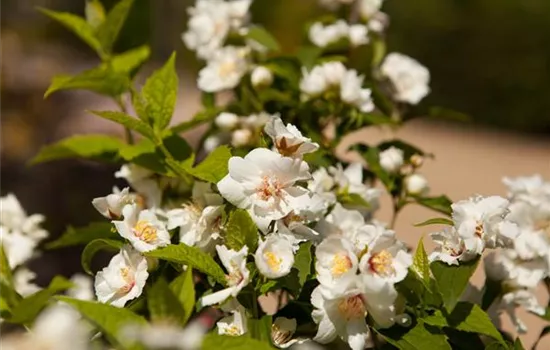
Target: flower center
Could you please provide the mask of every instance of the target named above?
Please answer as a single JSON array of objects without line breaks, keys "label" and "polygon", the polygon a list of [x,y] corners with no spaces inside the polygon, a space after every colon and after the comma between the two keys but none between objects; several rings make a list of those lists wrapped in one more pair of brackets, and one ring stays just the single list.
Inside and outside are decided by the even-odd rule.
[{"label": "flower center", "polygon": [[279,271],[281,266],[282,261],[283,260],[274,253],[270,251],[266,251],[263,255],[269,267],[272,271]]},{"label": "flower center", "polygon": [[293,223],[301,223],[304,219],[302,216],[298,215],[293,212],[292,212],[283,218],[283,220],[284,224],[288,227]]},{"label": "flower center", "polygon": [[262,200],[266,201],[272,197],[280,197],[281,193],[282,186],[277,178],[272,178],[268,176],[264,176],[262,179],[262,183],[257,187],[256,191],[258,195]]},{"label": "flower center", "polygon": [[133,288],[135,284],[135,280],[134,275],[130,269],[126,267],[120,269],[120,274],[122,278],[126,284],[120,288],[119,288],[118,292],[121,294],[126,294]]},{"label": "flower center", "polygon": [[373,254],[369,260],[370,269],[376,273],[383,276],[389,276],[395,274],[395,269],[392,265],[393,260],[393,256],[387,250],[383,250],[379,252],[374,254]]},{"label": "flower center", "polygon": [[231,271],[228,276],[226,274],[226,279],[228,282],[230,286],[235,286],[239,284],[244,278],[244,277],[241,272],[238,265],[232,261],[231,262],[231,267],[232,265]]},{"label": "flower center", "polygon": [[333,257],[332,262],[332,270],[331,268],[332,275],[336,276],[340,276],[348,271],[352,268],[353,264],[349,256],[344,254],[337,254]]},{"label": "flower center", "polygon": [[223,78],[225,78],[231,74],[236,70],[236,64],[232,59],[231,61],[227,61],[221,64],[220,65],[218,71],[219,76]]},{"label": "flower center", "polygon": [[484,232],[483,224],[482,223],[478,223],[475,228],[475,236],[476,234],[479,238],[483,238]]},{"label": "flower center", "polygon": [[357,319],[365,317],[366,312],[364,303],[361,295],[357,295],[341,300],[338,304],[338,310],[343,317],[347,320]]},{"label": "flower center", "polygon": [[133,232],[136,237],[141,240],[145,242],[149,243],[153,241],[157,238],[157,229],[148,222],[143,220],[139,220],[136,224],[133,229]]},{"label": "flower center", "polygon": [[223,332],[225,335],[234,336],[238,336],[242,335],[242,331],[241,330],[238,326],[234,325],[231,325],[229,326],[223,330]]}]

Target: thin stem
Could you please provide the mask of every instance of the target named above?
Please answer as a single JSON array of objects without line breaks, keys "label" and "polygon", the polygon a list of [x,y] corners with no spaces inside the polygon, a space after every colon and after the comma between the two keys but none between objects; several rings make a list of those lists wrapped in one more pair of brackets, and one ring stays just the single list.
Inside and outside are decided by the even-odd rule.
[{"label": "thin stem", "polygon": [[258,305],[258,299],[255,291],[254,291],[250,294],[252,294],[253,315],[256,320],[259,316]]},{"label": "thin stem", "polygon": [[[125,131],[125,138],[127,143],[130,144],[134,144],[134,139],[133,135],[131,131],[128,127],[124,127]],[[115,101],[123,113],[127,113],[127,109],[123,101],[121,96],[117,96],[119,97],[115,98]]]},{"label": "thin stem", "polygon": [[393,205],[393,211],[391,219],[389,228],[392,229],[393,229],[396,223],[397,218],[401,208],[398,203],[399,202],[397,198],[396,197],[392,197]]}]

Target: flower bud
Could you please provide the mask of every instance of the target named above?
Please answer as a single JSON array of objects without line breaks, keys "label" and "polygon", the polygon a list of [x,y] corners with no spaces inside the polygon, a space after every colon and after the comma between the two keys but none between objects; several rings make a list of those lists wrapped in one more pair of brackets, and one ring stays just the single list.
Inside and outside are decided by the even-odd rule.
[{"label": "flower bud", "polygon": [[418,195],[425,194],[429,190],[428,183],[425,177],[419,174],[413,174],[405,178],[405,185],[407,193],[414,195]]},{"label": "flower bud", "polygon": [[392,146],[384,151],[380,152],[380,164],[384,170],[391,173],[396,172],[400,169],[403,164],[404,160],[404,155],[402,150]]},{"label": "flower bud", "polygon": [[273,76],[270,70],[262,66],[255,67],[251,74],[251,79],[252,85],[256,88],[262,87],[266,87],[271,85],[273,81]]},{"label": "flower bud", "polygon": [[220,128],[225,130],[229,130],[232,129],[237,126],[239,120],[238,116],[232,113],[223,112],[218,115],[215,120],[216,125]]},{"label": "flower bud", "polygon": [[219,146],[221,143],[219,136],[215,135],[211,135],[204,140],[203,147],[205,151],[209,153]]},{"label": "flower bud", "polygon": [[251,140],[252,136],[252,132],[248,129],[237,129],[239,130],[235,130],[232,134],[231,143],[234,147],[241,147],[249,144]]},{"label": "flower bud", "polygon": [[423,156],[422,156],[418,154],[415,154],[411,156],[410,161],[413,167],[417,168],[423,165],[424,160]]}]

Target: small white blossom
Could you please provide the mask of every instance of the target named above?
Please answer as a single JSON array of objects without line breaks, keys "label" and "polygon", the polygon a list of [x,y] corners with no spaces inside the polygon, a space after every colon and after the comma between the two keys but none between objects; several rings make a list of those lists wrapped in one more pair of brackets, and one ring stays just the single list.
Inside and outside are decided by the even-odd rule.
[{"label": "small white blossom", "polygon": [[104,197],[97,197],[92,200],[92,204],[98,212],[108,219],[119,219],[122,215],[122,210],[125,205],[132,202],[132,197],[129,193],[129,188],[127,187],[121,191],[115,186],[112,193]]},{"label": "small white blossom", "polygon": [[247,321],[246,310],[236,299],[232,299],[223,305],[222,306],[223,311],[231,313],[232,314],[219,320],[217,323],[218,334],[222,335],[235,336],[241,336],[247,332]]},{"label": "small white blossom", "polygon": [[379,207],[379,198],[381,194],[381,190],[370,187],[363,182],[363,167],[361,163],[352,163],[345,169],[342,168],[341,164],[337,164],[337,167],[329,167],[329,173],[332,175],[340,193],[358,194],[363,200],[369,204],[368,208],[345,204],[345,208],[359,210],[364,216],[368,216]]},{"label": "small white blossom", "polygon": [[81,274],[75,274],[70,279],[74,286],[70,288],[67,292],[68,295],[73,298],[86,301],[91,301],[95,299],[93,288],[93,281],[89,276]]},{"label": "small white blossom", "polygon": [[10,267],[12,269],[23,264],[32,258],[35,253],[35,250],[37,246],[37,242],[32,238],[17,231],[10,231],[3,227],[0,227],[0,239]]},{"label": "small white blossom", "polygon": [[20,267],[14,272],[13,277],[13,283],[15,291],[24,297],[28,296],[37,292],[42,289],[39,286],[32,282],[36,277],[36,273],[32,271],[25,267]]},{"label": "small white blossom", "polygon": [[469,254],[466,250],[463,239],[458,234],[458,233],[454,227],[448,228],[440,232],[431,233],[430,236],[437,247],[434,250],[429,256],[429,261],[441,261],[446,263],[449,265],[458,265],[460,261],[467,261],[475,258],[478,254]]},{"label": "small white blossom", "polygon": [[429,190],[428,182],[426,178],[422,175],[418,174],[411,174],[404,179],[405,186],[407,193],[414,195],[425,195]]},{"label": "small white blossom", "polygon": [[264,241],[260,241],[255,256],[256,265],[260,273],[266,277],[272,279],[283,277],[289,273],[294,263],[294,256],[293,247],[290,241],[283,237],[276,234],[268,235]]},{"label": "small white blossom", "polygon": [[39,214],[32,214],[29,217],[14,194],[9,194],[3,197],[0,197],[0,226],[6,229],[19,232],[24,235],[29,237],[36,242],[38,242],[48,237],[48,232],[39,226],[44,220],[44,216]]},{"label": "small white blossom", "polygon": [[382,168],[388,172],[393,173],[397,172],[403,165],[404,161],[404,152],[400,149],[392,146],[385,150],[380,152],[379,157]]},{"label": "small white blossom", "polygon": [[252,131],[249,129],[238,129],[232,132],[231,141],[231,145],[235,147],[242,147],[247,145],[250,144],[253,137]]},{"label": "small white blossom", "polygon": [[224,130],[230,130],[234,128],[238,125],[239,120],[238,116],[233,113],[226,112],[222,112],[217,116],[215,120],[215,124],[220,128]]},{"label": "small white blossom", "polygon": [[362,89],[362,85],[364,77],[358,75],[357,71],[353,70],[348,70],[342,79],[340,85],[340,96],[343,101],[357,107],[362,112],[367,113],[373,111],[375,107],[371,97],[371,89]]},{"label": "small white blossom", "polygon": [[136,204],[130,204],[125,206],[122,212],[124,219],[123,221],[112,221],[119,234],[130,242],[134,248],[140,252],[147,252],[170,244],[170,237],[164,223],[158,219],[154,212],[150,210],[146,210],[140,211]]},{"label": "small white blossom", "polygon": [[240,48],[231,46],[227,46],[216,51],[214,53],[207,63],[207,66],[199,71],[198,86],[202,91],[209,92],[218,92],[224,90],[231,89],[237,86],[243,76],[247,71],[249,67],[248,58],[248,50],[244,48]]},{"label": "small white blossom", "polygon": [[125,338],[134,343],[136,342],[144,345],[147,349],[154,350],[164,350],[168,349],[175,350],[195,350],[200,348],[202,341],[207,330],[197,319],[188,323],[184,329],[178,326],[168,323],[154,323],[143,326],[131,325],[124,327],[122,331]]},{"label": "small white blossom", "polygon": [[324,93],[328,86],[327,81],[325,77],[325,73],[322,66],[314,66],[312,70],[308,72],[304,67],[302,70],[302,78],[300,82],[300,89],[303,94],[307,97],[316,97]]},{"label": "small white blossom", "polygon": [[507,292],[498,299],[498,301],[489,308],[488,313],[498,328],[500,321],[498,316],[502,312],[507,313],[519,334],[523,334],[527,332],[527,327],[519,317],[518,317],[516,312],[519,307],[523,307],[525,310],[544,317],[546,309],[539,302],[536,297],[535,291],[531,289],[514,289]]},{"label": "small white blossom", "polygon": [[115,172],[115,177],[125,179],[136,192],[140,195],[133,201],[143,207],[146,205],[149,208],[156,208],[160,207],[162,198],[162,192],[157,180],[155,178],[155,173],[149,170],[134,164],[124,164],[119,171]]},{"label": "small white blossom", "polygon": [[304,206],[296,208],[283,218],[276,221],[275,226],[275,232],[290,241],[295,251],[299,248],[298,243],[306,241],[318,242],[322,237],[315,229],[310,227],[311,224],[322,219],[328,208],[329,204],[319,195],[313,193],[308,201],[304,201]]},{"label": "small white blossom", "polygon": [[312,180],[308,182],[308,189],[321,197],[329,204],[333,204],[336,200],[335,194],[333,190],[336,185],[334,178],[330,175],[328,169],[321,167],[312,173]]},{"label": "small white blossom", "polygon": [[273,75],[269,69],[265,67],[261,66],[257,66],[259,67],[254,68],[251,74],[251,82],[253,86],[257,88],[270,86],[273,82]]},{"label": "small white blossom", "polygon": [[219,245],[216,248],[219,257],[222,263],[225,267],[228,273],[226,277],[228,282],[228,287],[224,289],[208,295],[203,296],[200,302],[202,306],[207,306],[220,303],[224,301],[231,296],[236,297],[239,293],[249,282],[250,273],[246,265],[246,260],[248,253],[248,248],[246,245],[238,252]]},{"label": "small white blossom", "polygon": [[281,155],[290,157],[301,156],[304,154],[314,152],[319,148],[318,144],[311,141],[311,139],[304,137],[300,131],[293,125],[289,123],[285,126],[280,117],[276,116],[269,120],[265,127],[265,132],[272,140],[277,150]]},{"label": "small white blossom", "polygon": [[221,138],[217,135],[213,135],[209,136],[204,140],[203,147],[206,152],[209,153],[211,152],[223,143]]},{"label": "small white blossom", "polygon": [[394,88],[394,96],[396,100],[412,104],[416,104],[430,92],[429,84],[430,76],[429,71],[423,66],[415,60],[407,56],[397,53],[390,53],[385,59],[380,68],[382,74],[390,80]]},{"label": "small white blossom", "polygon": [[355,252],[355,248],[352,242],[345,238],[335,234],[330,236],[322,241],[317,247],[315,252],[316,258],[315,268],[317,273],[317,278],[321,284],[330,291],[334,293],[342,293],[347,286],[344,282],[355,277],[358,270],[358,259]]},{"label": "small white blossom", "polygon": [[140,296],[142,292],[149,274],[147,271],[147,259],[129,245],[125,245],[118,254],[113,257],[107,267],[97,273],[94,286],[98,301],[122,308],[127,302]]},{"label": "small white blossom", "polygon": [[359,12],[361,16],[364,20],[368,20],[370,19],[379,12],[382,6],[383,2],[383,0],[359,0],[358,3]]},{"label": "small white blossom", "polygon": [[325,47],[331,44],[333,44],[343,39],[348,38],[348,34],[350,30],[348,25],[344,20],[339,20],[334,23],[326,25],[320,22],[314,23],[309,29],[309,40],[316,46],[321,47]]},{"label": "small white blossom", "polygon": [[542,206],[544,211],[550,211],[550,182],[545,181],[540,175],[537,174],[532,176],[527,176],[512,178],[504,178],[503,181],[508,188],[508,198],[513,202],[523,202],[535,206]]},{"label": "small white blossom", "polygon": [[368,29],[365,25],[361,24],[354,24],[349,26],[348,33],[348,38],[350,42],[351,45],[356,47],[357,46],[364,45],[369,43],[368,30]]},{"label": "small white blossom", "polygon": [[485,272],[491,280],[506,282],[506,285],[518,288],[535,288],[544,277],[548,276],[548,271],[546,261],[540,258],[528,260],[522,260],[513,249],[504,249],[497,252],[494,252],[486,257],[484,261]]}]

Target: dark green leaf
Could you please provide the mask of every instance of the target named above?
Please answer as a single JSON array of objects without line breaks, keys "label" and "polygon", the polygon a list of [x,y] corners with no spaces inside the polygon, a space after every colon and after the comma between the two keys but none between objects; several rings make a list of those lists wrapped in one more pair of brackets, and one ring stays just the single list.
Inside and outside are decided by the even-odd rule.
[{"label": "dark green leaf", "polygon": [[230,214],[229,219],[226,225],[225,240],[225,244],[231,249],[238,251],[244,246],[247,246],[249,252],[253,252],[256,250],[258,243],[258,228],[246,210],[242,209],[236,209]]},{"label": "dark green leaf", "polygon": [[193,275],[192,268],[188,267],[187,269],[170,283],[170,288],[174,294],[175,294],[183,308],[184,314],[183,312],[182,324],[186,324],[193,312],[196,300],[195,292],[195,288],[193,280]]},{"label": "dark green leaf", "polygon": [[[300,291],[310,275],[311,274],[312,262],[311,250],[312,242],[305,242],[300,244],[298,251],[296,252],[295,259],[293,267],[298,270],[298,274],[300,287]],[[299,290],[297,294],[299,296]]]},{"label": "dark green leaf", "polygon": [[11,287],[9,288],[13,287],[13,278],[12,273],[3,245],[0,245],[0,280],[3,284],[4,285]]},{"label": "dark green leaf", "polygon": [[436,283],[434,279],[430,279],[429,284],[421,280],[420,276],[410,269],[404,280],[396,284],[396,289],[406,300],[409,305],[416,306],[421,305],[422,307],[429,306],[435,308],[439,308],[442,304],[442,299],[437,289]]},{"label": "dark green leaf", "polygon": [[248,332],[245,334],[253,338],[261,341],[267,344],[271,344],[271,336],[272,320],[272,316],[266,315],[259,319],[253,319],[249,318],[247,321]]},{"label": "dark green leaf", "polygon": [[259,26],[256,26],[249,28],[248,32],[246,35],[247,38],[252,40],[260,44],[266,48],[271,51],[279,51],[280,47],[275,37],[264,28]]},{"label": "dark green leaf", "polygon": [[146,295],[148,308],[152,322],[172,322],[184,324],[184,310],[177,296],[173,292],[164,278],[160,277],[147,291]]},{"label": "dark green leaf", "polygon": [[109,54],[112,50],[113,46],[126,19],[129,11],[133,4],[133,0],[123,0],[119,2],[110,10],[105,19],[97,29],[97,37],[104,51]]},{"label": "dark green leaf", "polygon": [[466,262],[461,262],[459,266],[453,265],[449,265],[440,261],[435,261],[431,263],[430,268],[437,283],[438,289],[441,294],[446,309],[451,313],[466,288],[469,280],[474,273],[478,265],[480,259],[478,256],[476,259]]},{"label": "dark green leaf", "polygon": [[298,52],[296,54],[302,65],[308,69],[312,68],[315,64],[317,60],[321,55],[323,50],[321,48],[314,46],[304,46],[299,48]]},{"label": "dark green leaf", "polygon": [[486,277],[485,284],[483,290],[483,294],[482,299],[481,306],[483,310],[488,310],[495,300],[501,295],[502,291],[502,281],[496,281]]},{"label": "dark green leaf", "polygon": [[513,350],[525,350],[525,349],[519,337],[517,337],[513,345]]},{"label": "dark green leaf", "polygon": [[191,167],[189,163],[185,163],[184,167],[187,172],[197,178],[208,182],[215,183],[219,182],[222,179],[228,174],[228,162],[231,157],[231,150],[226,146],[220,146],[214,150],[200,163],[194,167]]},{"label": "dark green leaf", "polygon": [[269,280],[264,283],[260,285],[258,290],[260,294],[260,295],[264,295],[272,291],[280,288],[281,287],[278,281],[276,280]]},{"label": "dark green leaf", "polygon": [[369,170],[373,172],[376,176],[384,185],[390,193],[393,189],[394,186],[393,182],[386,171],[384,170],[380,164],[379,153],[379,149],[375,147],[369,147],[363,154],[364,159],[367,161]]},{"label": "dark green leaf", "polygon": [[453,221],[449,219],[445,218],[433,218],[431,219],[430,219],[420,223],[414,224],[415,227],[419,227],[431,225],[450,225],[450,226],[454,225]]},{"label": "dark green leaf", "polygon": [[76,135],[62,140],[54,144],[44,146],[35,157],[31,160],[30,164],[36,164],[60,159],[75,158],[83,158],[103,160],[115,160],[117,154],[123,143],[120,139],[104,135],[91,135]]},{"label": "dark green leaf", "polygon": [[385,340],[392,345],[401,350],[418,350],[435,349],[442,350],[446,349],[451,350],[451,348],[447,341],[446,335],[440,330],[435,327],[430,326],[423,323],[421,319],[411,328],[406,328],[398,326],[394,326],[386,330],[377,330],[378,333],[382,335]]},{"label": "dark green leaf", "polygon": [[84,227],[80,227],[76,228],[69,226],[63,235],[54,241],[47,243],[45,247],[47,249],[53,249],[78,245],[88,244],[90,242],[96,239],[105,238],[116,238],[121,236],[117,233],[110,222],[93,222]]},{"label": "dark green leaf", "polygon": [[81,258],[81,264],[85,272],[93,276],[90,265],[93,258],[96,253],[102,250],[114,251],[118,252],[122,247],[124,243],[121,241],[109,239],[96,239],[87,244],[82,253]]},{"label": "dark green leaf", "polygon": [[150,139],[154,139],[154,134],[152,129],[146,124],[141,120],[134,117],[128,115],[122,112],[112,111],[91,111],[92,113],[104,118],[118,123],[132,130],[133,130]]},{"label": "dark green leaf", "polygon": [[464,122],[472,122],[472,117],[466,114],[443,107],[435,107],[431,107],[429,111],[428,116],[439,119],[443,119]]},{"label": "dark green leaf", "polygon": [[44,95],[45,99],[54,92],[62,90],[73,90],[78,89],[87,90],[112,97],[117,97],[128,89],[130,85],[130,80],[128,74],[124,72],[117,72],[112,67],[107,64],[102,65],[80,73],[74,76],[66,75],[58,75],[53,78],[51,83]]},{"label": "dark green leaf", "polygon": [[436,197],[413,197],[417,203],[423,206],[438,212],[451,216],[452,214],[451,206],[452,202],[447,196],[443,195]]},{"label": "dark green leaf", "polygon": [[275,349],[268,343],[244,336],[235,337],[231,336],[227,336],[219,335],[215,333],[209,333],[204,338],[202,346],[202,350],[271,350]]}]

